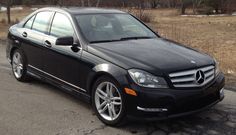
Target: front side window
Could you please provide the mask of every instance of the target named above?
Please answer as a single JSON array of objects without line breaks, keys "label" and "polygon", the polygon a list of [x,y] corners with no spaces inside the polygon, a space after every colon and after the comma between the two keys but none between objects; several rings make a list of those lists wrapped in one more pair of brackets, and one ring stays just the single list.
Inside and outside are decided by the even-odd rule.
[{"label": "front side window", "polygon": [[47,33],[51,17],[52,17],[53,13],[54,12],[39,12],[36,16],[36,17],[33,24],[32,29],[43,33]]},{"label": "front side window", "polygon": [[156,38],[157,36],[149,29],[132,16],[128,14],[89,14],[85,15],[77,15],[76,18],[78,24],[83,34],[87,40],[91,43],[95,42],[110,41],[128,39],[135,38],[133,39],[144,38]]},{"label": "front side window", "polygon": [[31,29],[35,16],[36,15],[33,16],[25,23],[24,28],[26,28]]},{"label": "front side window", "polygon": [[74,35],[74,31],[71,23],[69,19],[64,15],[60,13],[56,13],[52,23],[50,35],[57,37],[72,36]]}]

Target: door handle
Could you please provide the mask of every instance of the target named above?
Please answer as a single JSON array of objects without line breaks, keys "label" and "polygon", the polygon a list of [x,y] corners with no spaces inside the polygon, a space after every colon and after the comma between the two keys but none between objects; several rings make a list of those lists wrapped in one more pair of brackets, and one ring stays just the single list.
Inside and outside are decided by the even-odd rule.
[{"label": "door handle", "polygon": [[51,43],[51,41],[50,43],[47,39],[44,43],[46,47],[51,47],[52,46]]},{"label": "door handle", "polygon": [[23,32],[22,35],[23,37],[27,37],[27,33],[25,32]]}]

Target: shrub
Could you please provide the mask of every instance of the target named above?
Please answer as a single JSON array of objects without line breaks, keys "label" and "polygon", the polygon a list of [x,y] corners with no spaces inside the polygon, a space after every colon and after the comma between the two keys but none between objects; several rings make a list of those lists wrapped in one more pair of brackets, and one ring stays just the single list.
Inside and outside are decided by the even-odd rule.
[{"label": "shrub", "polygon": [[143,9],[129,9],[125,11],[133,15],[138,18],[144,22],[148,23],[152,21],[151,18],[152,18],[151,14],[147,12]]},{"label": "shrub", "polygon": [[7,22],[5,18],[3,18],[0,22],[0,23],[5,24],[7,23],[5,22]]}]

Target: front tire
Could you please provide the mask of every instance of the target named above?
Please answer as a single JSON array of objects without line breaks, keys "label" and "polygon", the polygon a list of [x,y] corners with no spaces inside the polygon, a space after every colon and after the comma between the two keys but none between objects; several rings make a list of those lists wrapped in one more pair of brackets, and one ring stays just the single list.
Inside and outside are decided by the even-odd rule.
[{"label": "front tire", "polygon": [[118,126],[124,123],[125,115],[125,109],[124,102],[125,102],[123,94],[118,84],[115,80],[109,77],[103,76],[104,77],[100,77],[95,83],[93,88],[92,97],[92,102],[93,108],[98,118],[104,123],[111,126]]},{"label": "front tire", "polygon": [[11,62],[12,60],[11,66],[12,64],[12,71],[14,76],[18,81],[22,81],[23,82],[28,80],[29,78],[27,74],[26,61],[26,60],[22,51],[18,49],[16,49],[13,53],[12,58]]}]

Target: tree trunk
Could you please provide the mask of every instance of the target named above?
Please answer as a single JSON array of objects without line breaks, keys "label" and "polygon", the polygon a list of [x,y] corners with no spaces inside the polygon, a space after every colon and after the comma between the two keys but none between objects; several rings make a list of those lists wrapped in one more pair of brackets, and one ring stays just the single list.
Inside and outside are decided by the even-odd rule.
[{"label": "tree trunk", "polygon": [[90,0],[87,0],[88,7],[92,7],[91,6]]},{"label": "tree trunk", "polygon": [[81,6],[84,7],[84,0],[81,0]]},{"label": "tree trunk", "polygon": [[10,9],[11,4],[11,0],[8,0],[7,5],[7,14],[8,24],[12,23],[11,22]]},{"label": "tree trunk", "polygon": [[196,4],[194,0],[192,0],[192,6],[193,14],[196,14],[196,8],[195,10]]},{"label": "tree trunk", "polygon": [[181,6],[181,14],[184,15],[186,10],[186,7],[184,1]]},{"label": "tree trunk", "polygon": [[101,0],[97,0],[96,8],[97,7],[99,7],[100,1]]}]

